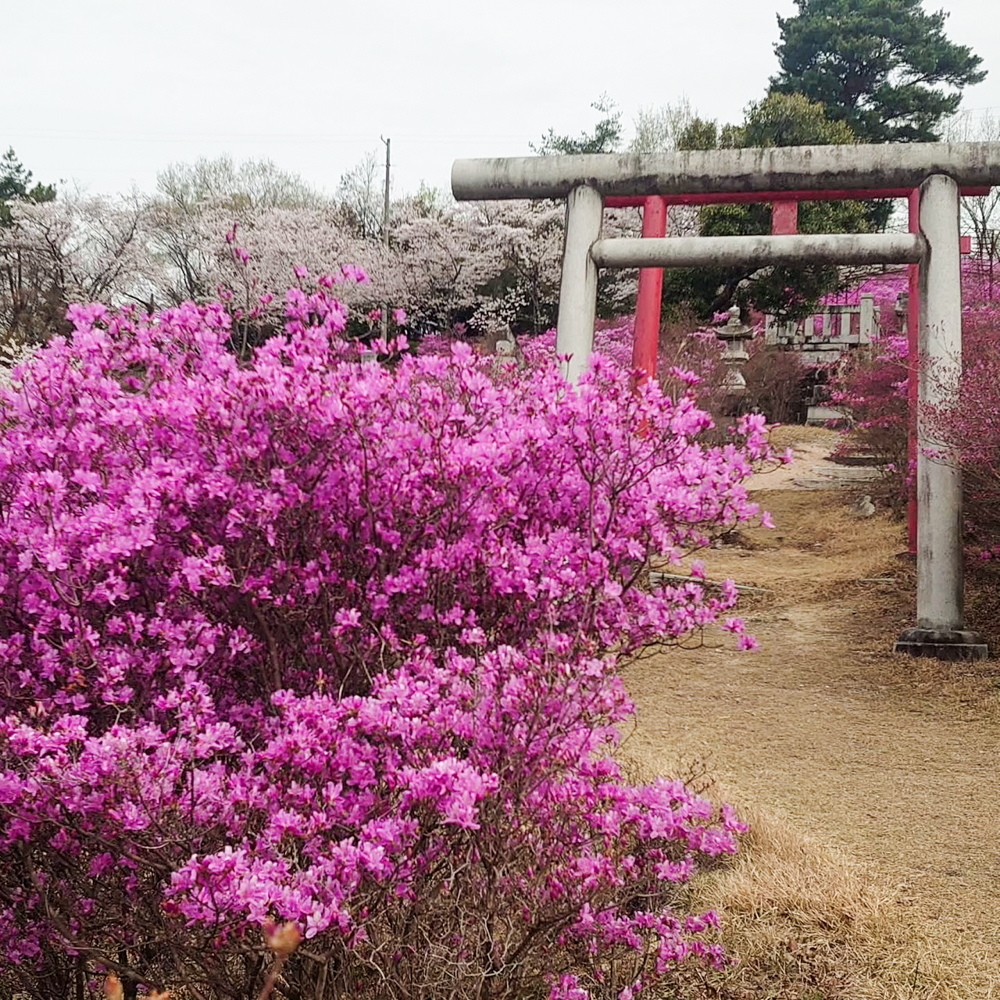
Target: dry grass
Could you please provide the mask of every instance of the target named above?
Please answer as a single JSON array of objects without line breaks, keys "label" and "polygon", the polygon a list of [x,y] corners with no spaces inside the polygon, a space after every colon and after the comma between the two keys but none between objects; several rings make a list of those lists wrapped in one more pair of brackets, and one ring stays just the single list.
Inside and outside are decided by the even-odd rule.
[{"label": "dry grass", "polygon": [[898,883],[845,851],[807,833],[772,809],[742,805],[737,790],[723,788],[713,779],[710,763],[696,758],[666,758],[642,736],[630,747],[627,769],[632,779],[648,779],[661,772],[679,775],[713,800],[734,802],[750,827],[735,858],[728,859],[695,877],[684,905],[691,912],[716,911],[722,925],[718,939],[734,962],[724,970],[684,969],[680,992],[663,994],[694,1000],[840,1000],[847,997],[856,1000],[963,1000],[1000,995],[1000,965],[986,942],[928,920],[906,883]]},{"label": "dry grass", "polygon": [[749,527],[739,530],[737,546],[713,550],[701,557],[711,578],[732,577],[736,582],[781,590],[795,586],[797,595],[804,596],[806,589],[813,596],[833,595],[864,580],[897,575],[896,556],[904,541],[886,513],[863,519],[855,517],[852,510],[853,495],[838,491],[758,490],[753,497],[762,510],[770,512],[775,528]]},{"label": "dry grass", "polygon": [[759,810],[748,813],[752,828],[735,863],[698,881],[691,902],[695,909],[715,909],[723,920],[723,942],[739,964],[704,980],[705,995],[723,998],[820,998],[851,997],[857,1000],[918,997],[943,1000],[968,995],[956,987],[962,970],[928,939],[927,927],[888,881],[858,865],[848,855],[798,831],[786,821]]},{"label": "dry grass", "polygon": [[827,451],[831,451],[843,441],[843,433],[820,426],[812,426],[789,424],[772,426],[771,433],[771,442],[775,449],[780,451],[790,447],[795,448],[814,443],[821,444]]},{"label": "dry grass", "polygon": [[[777,522],[775,530],[749,529],[735,546],[710,551],[704,559],[708,575],[768,589],[744,604],[745,617],[762,644],[758,654],[733,654],[722,638],[699,649],[664,651],[629,668],[625,678],[639,709],[639,727],[625,748],[648,771],[694,774],[707,787],[706,769],[690,762],[707,759],[730,801],[743,805],[753,829],[735,862],[696,880],[691,905],[717,908],[724,916],[724,943],[743,960],[723,975],[690,981],[686,995],[695,998],[928,998],[934,1000],[1000,997],[1000,793],[995,778],[1000,755],[1000,676],[992,664],[949,664],[892,655],[892,640],[914,620],[914,567],[899,555],[905,547],[905,529],[885,516],[857,520],[850,509],[857,490],[763,489],[756,496]],[[992,567],[973,567],[967,586],[968,622],[995,643],[1000,636],[1000,585]],[[784,444],[821,451],[831,432],[788,427]]]},{"label": "dry grass", "polygon": [[991,650],[1000,650],[1000,566],[995,562],[986,563],[973,559],[968,566],[966,577],[966,620],[969,627],[978,630],[990,644]]},{"label": "dry grass", "polygon": [[929,918],[909,883],[896,881],[872,864],[860,862],[852,854],[806,832],[773,810],[740,804],[740,794],[717,785],[706,762],[691,758],[667,760],[649,747],[633,748],[629,770],[634,779],[666,772],[684,777],[713,800],[734,802],[749,826],[738,855],[695,877],[685,902],[688,912],[716,911],[722,924],[718,939],[734,962],[724,970],[687,969],[682,972],[680,989],[662,994],[692,1000],[910,1000],[967,1000],[1000,996],[1000,959],[987,931],[970,921],[962,926]]}]

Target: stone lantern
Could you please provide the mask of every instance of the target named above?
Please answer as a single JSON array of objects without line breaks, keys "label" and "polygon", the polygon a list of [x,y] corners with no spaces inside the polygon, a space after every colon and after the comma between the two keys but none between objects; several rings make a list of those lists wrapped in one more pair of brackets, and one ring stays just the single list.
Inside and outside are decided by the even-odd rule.
[{"label": "stone lantern", "polygon": [[898,326],[900,334],[904,336],[908,334],[909,316],[909,292],[902,292],[898,294],[895,306],[895,312],[897,316]]},{"label": "stone lantern", "polygon": [[729,317],[726,324],[716,330],[718,338],[723,341],[725,348],[721,359],[726,366],[726,370],[723,380],[723,388],[731,395],[739,395],[745,392],[746,384],[742,370],[749,357],[744,345],[754,334],[753,328],[741,323],[739,306],[733,305],[729,310]]}]

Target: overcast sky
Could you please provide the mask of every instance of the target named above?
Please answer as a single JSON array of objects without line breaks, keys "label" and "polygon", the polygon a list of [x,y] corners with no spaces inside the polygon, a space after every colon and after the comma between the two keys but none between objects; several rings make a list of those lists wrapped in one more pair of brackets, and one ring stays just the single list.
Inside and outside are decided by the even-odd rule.
[{"label": "overcast sky", "polygon": [[[503,0],[357,0],[169,0],[39,0],[33,3],[2,0],[4,39],[0,76],[4,79],[0,147],[12,146],[38,182],[75,182],[95,194],[154,187],[157,172],[169,164],[229,153],[236,159],[265,158],[331,194],[341,174],[391,137],[395,195],[415,190],[420,182],[447,190],[452,160],[463,157],[522,155],[550,127],[575,135],[597,120],[588,106],[604,91],[619,103],[628,126],[639,109],[687,98],[703,117],[736,122],[747,102],[760,98],[777,66],[772,47],[778,38],[776,15],[795,12],[794,0]],[[974,49],[990,72],[984,83],[966,91],[963,109],[1000,111],[1000,19],[996,0],[950,0],[947,37]]]}]

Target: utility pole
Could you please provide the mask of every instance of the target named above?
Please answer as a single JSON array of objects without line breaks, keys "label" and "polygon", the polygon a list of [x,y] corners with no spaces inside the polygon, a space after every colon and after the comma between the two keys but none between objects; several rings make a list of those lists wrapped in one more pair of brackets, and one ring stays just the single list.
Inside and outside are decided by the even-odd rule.
[{"label": "utility pole", "polygon": [[[386,138],[383,141],[386,149],[385,162],[385,171],[382,243],[388,257],[389,237],[390,180],[390,139]],[[383,299],[381,314],[381,323],[382,339],[387,341],[388,333],[388,302]]]}]

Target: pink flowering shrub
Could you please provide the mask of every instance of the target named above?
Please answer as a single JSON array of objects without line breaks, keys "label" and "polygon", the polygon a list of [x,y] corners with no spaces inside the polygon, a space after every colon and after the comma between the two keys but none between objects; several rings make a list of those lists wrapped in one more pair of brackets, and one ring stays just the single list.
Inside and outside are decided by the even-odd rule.
[{"label": "pink flowering shrub", "polygon": [[850,433],[851,448],[872,457],[884,483],[890,504],[899,513],[906,502],[909,471],[908,442],[909,403],[908,398],[909,371],[907,338],[902,336],[887,335],[877,339],[870,351],[857,351],[846,357],[832,377],[831,401],[851,416]]},{"label": "pink flowering shrub", "polygon": [[[689,395],[701,408],[712,414],[724,377],[724,367],[721,362],[723,346],[712,329],[699,329],[693,318],[679,322],[663,324],[658,345],[657,380],[664,393],[675,399]],[[612,323],[599,323],[594,336],[594,349],[621,369],[631,369],[634,337],[634,317],[622,317]],[[557,333],[554,328],[543,334],[519,338],[527,364],[545,364],[555,354]]]},{"label": "pink flowering shrub", "polygon": [[880,327],[883,333],[898,333],[896,308],[900,296],[909,292],[909,279],[907,270],[903,268],[872,275],[849,287],[822,297],[819,301],[821,306],[851,305],[856,306],[860,304],[862,295],[870,294],[878,311]]},{"label": "pink flowering shrub", "polygon": [[[305,940],[281,968],[278,996],[474,997],[631,995],[691,957],[723,958],[707,936],[715,917],[685,912],[683,884],[700,860],[734,850],[738,821],[672,782],[630,786],[615,761],[615,748],[633,713],[617,665],[644,645],[673,641],[722,617],[736,602],[734,587],[710,597],[696,584],[650,587],[650,559],[675,559],[756,512],[741,484],[755,462],[770,459],[761,418],[747,418],[723,447],[699,443],[711,421],[687,396],[672,401],[654,384],[634,391],[629,374],[602,358],[574,391],[551,363],[495,375],[468,350],[365,366],[341,337],[348,314],[322,287],[288,292],[285,328],[241,361],[229,349],[232,319],[221,305],[185,305],[150,317],[93,306],[71,308],[72,338],[53,340],[0,388],[0,928],[0,988],[40,998],[90,995],[111,971],[133,997],[139,987],[185,989],[191,996],[246,997],[261,987],[271,954],[259,928],[291,921]],[[750,647],[738,618],[722,625]]]},{"label": "pink flowering shrub", "polygon": [[963,509],[967,541],[983,559],[1000,559],[1000,302],[967,310],[963,320],[964,360],[955,405],[930,411],[928,417],[932,432],[941,442],[948,454],[955,456],[963,475]]},{"label": "pink flowering shrub", "polygon": [[[947,411],[927,414],[942,445],[959,449],[965,477],[966,521],[970,539],[985,552],[995,543],[1000,522],[996,515],[998,503],[993,471],[997,462],[990,457],[997,443],[992,430],[1000,375],[998,340],[1000,333],[1000,302],[993,297],[994,289],[982,280],[980,263],[963,260],[963,372],[958,404]],[[888,497],[898,512],[905,505],[911,471],[908,455],[908,385],[911,372],[921,361],[910,362],[906,336],[883,333],[870,352],[854,352],[833,378],[833,401],[852,415],[850,434],[853,449],[873,455],[888,487]],[[887,276],[881,286],[898,292],[906,275]],[[938,378],[933,370],[926,370],[923,377]],[[864,286],[877,292],[879,284],[872,282]],[[891,313],[883,301],[883,318]]]},{"label": "pink flowering shrub", "polygon": [[[704,328],[692,315],[661,324],[657,356],[657,378],[663,392],[675,399],[687,395],[695,399],[699,407],[711,414],[721,423],[737,404],[742,410],[764,413],[770,422],[791,422],[798,418],[801,406],[802,384],[806,373],[797,355],[767,348],[762,328],[744,345],[750,357],[742,369],[746,383],[744,393],[736,401],[727,385],[727,370],[722,358],[724,346],[715,327]],[[627,316],[607,325],[598,324],[593,347],[620,367],[632,368],[634,319]],[[528,364],[543,363],[555,353],[556,330],[519,339]],[[721,313],[721,322],[728,320],[729,313]]]}]

